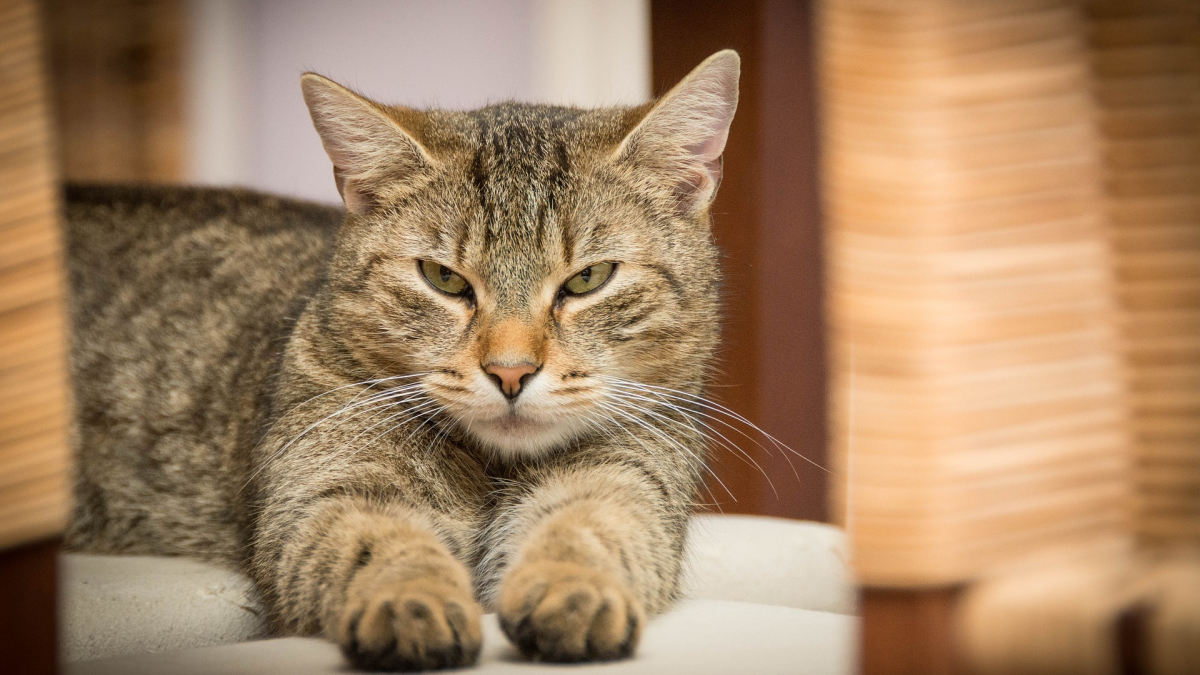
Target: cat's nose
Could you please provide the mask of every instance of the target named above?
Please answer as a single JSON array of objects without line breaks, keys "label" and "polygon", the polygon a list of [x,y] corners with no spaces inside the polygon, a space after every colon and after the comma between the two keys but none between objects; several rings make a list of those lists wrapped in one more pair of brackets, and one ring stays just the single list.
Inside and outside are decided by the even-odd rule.
[{"label": "cat's nose", "polygon": [[491,380],[499,387],[501,391],[508,399],[513,400],[518,396],[523,386],[535,375],[539,368],[531,363],[526,362],[514,365],[489,364],[483,367]]}]

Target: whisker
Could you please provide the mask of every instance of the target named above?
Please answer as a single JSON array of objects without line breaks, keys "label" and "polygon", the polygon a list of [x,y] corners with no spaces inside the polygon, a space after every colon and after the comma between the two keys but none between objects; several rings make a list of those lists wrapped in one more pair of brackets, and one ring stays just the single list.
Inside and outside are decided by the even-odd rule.
[{"label": "whisker", "polygon": [[[749,440],[765,453],[770,456],[773,452],[741,428],[702,410],[688,410],[685,414],[694,415],[693,419],[723,438],[728,439],[716,429],[699,419],[699,416],[712,421],[734,431]],[[745,455],[764,476],[770,482],[770,478],[766,471],[744,450],[738,444],[728,441]],[[674,407],[676,405],[667,400],[662,399],[668,398],[663,394],[643,389],[639,389],[650,395],[660,397],[655,400],[665,405]],[[781,452],[782,456],[788,464],[797,482],[801,481],[798,471],[788,455]],[[747,422],[751,426],[772,441],[774,445],[778,448],[781,444],[757,427]],[[690,405],[697,405],[699,402],[679,397],[670,397]],[[625,391],[626,395],[637,395],[627,391],[633,387],[626,387]],[[789,449],[785,445],[783,449]]]},{"label": "whisker", "polygon": [[[602,401],[597,404],[612,412],[614,412],[631,421],[667,442],[669,446],[684,450],[695,462],[695,466],[703,467],[704,463],[693,451],[677,441],[669,437],[651,425],[628,414],[617,406],[612,406]],[[717,475],[711,474],[735,503],[737,500],[731,491]],[[634,438],[645,447],[644,443],[631,433]],[[699,478],[700,473],[693,468]]]},{"label": "whisker", "polygon": [[[331,468],[339,468],[372,443],[379,438],[389,433],[396,428],[419,416],[423,409],[437,403],[432,399],[427,399],[420,403],[405,408],[399,412],[390,415],[361,431],[348,441],[342,444],[335,452],[331,453],[328,459],[333,459],[344,453],[350,453],[336,466]],[[409,416],[370,440],[366,445],[349,451],[351,444],[374,429],[392,420],[405,415]]]},{"label": "whisker", "polygon": [[[368,406],[390,399],[401,398],[421,388],[421,383],[415,383],[385,390],[360,401],[345,404],[330,414],[311,424],[261,462],[260,466],[249,476],[237,494],[241,493],[267,466],[309,433],[328,420],[361,407]],[[346,419],[352,419],[358,416],[360,412]],[[380,408],[374,408],[364,412],[371,412]]]},{"label": "whisker", "polygon": [[[755,468],[764,476],[777,499],[778,492],[770,476],[750,454],[735,444],[718,431],[704,423],[691,417],[688,411],[672,404],[654,400],[632,394],[627,394],[648,402],[658,404],[678,412],[691,422],[700,424],[713,433],[720,437],[721,441],[716,441],[705,433],[693,427],[687,427],[708,441],[714,441],[719,445],[732,452],[747,465]],[[610,396],[624,401],[626,405],[645,413],[679,426],[685,426],[682,422],[654,412],[648,409],[630,402],[621,395],[610,392]]]},{"label": "whisker", "polygon": [[[802,454],[783,443],[738,413],[720,404],[703,397],[680,390],[612,378],[604,378],[606,382],[616,386],[622,386],[628,389],[640,389],[646,393],[688,402],[729,417],[747,426],[760,434],[778,448],[791,453],[827,473],[833,473],[829,469]],[[732,428],[737,428],[726,422],[722,422],[716,417],[709,417]]]},{"label": "whisker", "polygon": [[[610,415],[595,409],[584,416],[584,422],[604,435],[613,442],[617,443],[617,437],[611,427],[617,427],[629,433],[627,429]],[[722,503],[715,496],[707,481],[703,480],[704,476],[702,471],[694,471],[699,488],[704,490],[708,495],[710,501],[706,504],[698,501],[693,501],[692,506],[714,506],[719,512],[723,513]],[[597,417],[607,421],[607,425],[601,423]],[[636,437],[631,435],[634,439],[640,442]]]},{"label": "whisker", "polygon": [[[694,422],[701,425],[718,436],[740,452],[756,466],[770,482],[769,476],[753,459],[751,455],[717,429],[698,418],[702,417],[722,425],[736,432],[753,443],[766,454],[770,455],[771,451],[756,439],[740,428],[729,423],[717,417],[698,410],[692,410],[663,399],[663,397],[651,399],[625,389],[621,391],[622,395],[635,397],[640,400],[661,405],[677,411]],[[800,481],[799,475],[791,461],[785,453],[784,457],[798,482]],[[611,390],[609,395],[616,395]]]},{"label": "whisker", "polygon": [[[364,450],[369,447],[381,438],[389,434],[393,431],[419,417],[423,414],[429,412],[428,410],[414,412],[416,409],[431,403],[435,404],[436,409],[434,413],[445,408],[436,406],[436,402],[431,399],[413,408],[410,408],[405,411],[414,413],[374,437],[365,444],[357,448],[348,456],[341,461],[337,468],[339,468],[350,461]],[[415,435],[431,418],[427,417],[422,423],[409,432],[406,440]]]},{"label": "whisker", "polygon": [[315,400],[336,392],[349,388],[364,385],[369,385],[362,391],[366,391],[377,384],[390,381],[409,379],[426,375],[432,371],[427,371],[418,373],[400,376],[394,376],[382,378],[373,378],[336,387],[320,394],[315,395],[296,405],[287,412],[280,416],[280,420],[291,414],[301,407]]}]

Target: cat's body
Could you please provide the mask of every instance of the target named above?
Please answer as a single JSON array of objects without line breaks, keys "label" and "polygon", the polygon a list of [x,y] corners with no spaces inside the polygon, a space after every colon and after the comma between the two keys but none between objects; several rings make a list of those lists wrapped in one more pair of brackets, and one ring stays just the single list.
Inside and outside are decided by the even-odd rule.
[{"label": "cat's body", "polygon": [[81,551],[192,555],[240,566],[255,579],[278,631],[329,636],[361,667],[413,669],[467,664],[478,654],[480,601],[498,610],[506,634],[527,654],[554,660],[610,659],[631,653],[646,617],[667,607],[677,594],[686,523],[701,477],[706,440],[685,412],[702,391],[716,343],[718,272],[707,219],[736,92],[737,58],[728,52],[715,56],[654,107],[595,111],[504,103],[467,114],[380,107],[314,75],[304,79],[305,93],[349,213],[239,191],[77,188],[68,191],[67,213],[79,437],[77,504],[66,544]]},{"label": "cat's body", "polygon": [[79,439],[75,509],[67,545],[96,552],[193,556],[239,567],[244,561],[250,492],[245,487],[252,448],[261,440],[272,416],[270,391],[294,323],[320,281],[343,213],[338,209],[267,197],[248,192],[197,188],[77,186],[65,190],[65,221],[73,332],[72,356]]}]

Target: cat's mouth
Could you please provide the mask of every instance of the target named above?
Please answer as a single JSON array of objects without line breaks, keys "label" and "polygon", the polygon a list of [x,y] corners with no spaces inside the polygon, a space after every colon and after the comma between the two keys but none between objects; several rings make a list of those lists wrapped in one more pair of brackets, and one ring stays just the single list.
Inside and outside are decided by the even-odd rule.
[{"label": "cat's mouth", "polygon": [[526,433],[544,428],[547,424],[513,411],[507,413],[489,421],[489,426],[494,430],[503,433]]},{"label": "cat's mouth", "polygon": [[506,455],[525,456],[540,454],[548,449],[560,444],[570,437],[571,430],[559,420],[547,419],[511,410],[502,414],[487,418],[476,418],[467,425],[470,432],[487,446]]}]

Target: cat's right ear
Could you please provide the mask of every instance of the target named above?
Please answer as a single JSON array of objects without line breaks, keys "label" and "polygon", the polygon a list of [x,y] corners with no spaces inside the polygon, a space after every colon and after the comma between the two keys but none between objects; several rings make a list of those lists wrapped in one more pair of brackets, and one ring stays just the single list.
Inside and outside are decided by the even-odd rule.
[{"label": "cat's right ear", "polygon": [[335,180],[347,209],[352,213],[365,214],[375,207],[382,189],[398,180],[402,180],[429,167],[433,162],[428,152],[385,108],[322,76],[307,72],[301,79],[303,96],[323,145],[334,166]]}]

